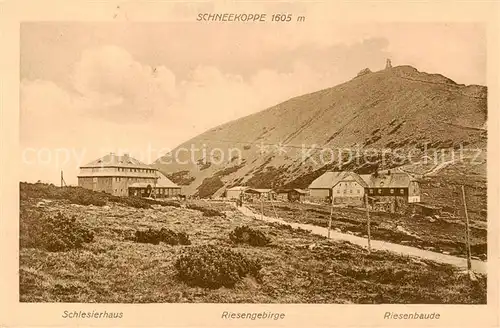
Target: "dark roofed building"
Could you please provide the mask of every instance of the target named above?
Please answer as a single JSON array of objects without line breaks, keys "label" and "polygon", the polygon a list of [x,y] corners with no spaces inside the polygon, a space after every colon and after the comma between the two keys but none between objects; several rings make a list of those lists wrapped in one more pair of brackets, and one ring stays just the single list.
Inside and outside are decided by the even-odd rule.
[{"label": "dark roofed building", "polygon": [[418,182],[406,172],[390,172],[361,175],[353,172],[341,171],[339,172],[326,172],[311,183],[309,187],[310,195],[312,199],[327,201],[333,201],[334,204],[341,204],[357,206],[362,206],[364,202],[364,195],[367,194],[369,203],[374,209],[379,208],[392,212],[404,206],[404,204],[420,202],[420,191]]},{"label": "dark roofed building", "polygon": [[265,189],[249,188],[244,191],[244,197],[247,199],[253,199],[270,200],[274,199],[274,191],[271,189]]},{"label": "dark roofed building", "polygon": [[296,189],[275,189],[274,191],[276,195],[277,200],[294,202],[296,201],[300,202],[304,200],[305,196],[308,194],[307,191],[300,189],[294,188]]},{"label": "dark roofed building", "polygon": [[408,203],[420,202],[420,191],[418,182],[408,174],[403,172],[392,172],[388,171],[387,173],[383,173],[367,175],[362,175],[360,176],[368,185],[366,192],[369,197],[392,196],[397,196],[407,198]]}]

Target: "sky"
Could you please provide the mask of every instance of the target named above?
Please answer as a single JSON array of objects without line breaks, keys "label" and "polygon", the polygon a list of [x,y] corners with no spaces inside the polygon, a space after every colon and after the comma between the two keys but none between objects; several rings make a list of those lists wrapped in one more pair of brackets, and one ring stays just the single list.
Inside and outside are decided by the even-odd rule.
[{"label": "sky", "polygon": [[334,86],[351,79],[362,69],[369,68],[373,71],[384,69],[386,58],[391,58],[393,66],[412,65],[420,71],[443,74],[458,83],[486,85],[486,34],[482,25],[470,23],[439,24],[435,23],[334,24],[326,21],[306,22],[298,24],[204,24],[188,21],[167,23],[157,22],[140,23],[122,22],[83,23],[45,22],[21,24],[20,66],[20,142],[22,154],[21,180],[59,183],[60,170],[64,170],[66,183],[77,184],[78,167],[110,152],[127,153],[146,163],[150,163],[183,142],[215,126],[259,111],[295,96]]}]

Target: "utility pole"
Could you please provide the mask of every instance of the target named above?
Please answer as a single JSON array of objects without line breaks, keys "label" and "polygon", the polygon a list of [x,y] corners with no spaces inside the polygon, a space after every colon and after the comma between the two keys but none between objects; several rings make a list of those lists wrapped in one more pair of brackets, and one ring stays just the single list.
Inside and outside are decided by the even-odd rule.
[{"label": "utility pole", "polygon": [[330,238],[330,234],[332,222],[333,210],[333,191],[332,189],[332,194],[330,198],[331,204],[331,208],[329,221],[328,230],[328,239]]},{"label": "utility pole", "polygon": [[469,273],[471,270],[471,260],[470,239],[470,231],[468,214],[466,201],[465,194],[465,190],[463,185],[461,186],[462,192],[463,202],[466,221],[466,242],[467,262],[467,267]]},{"label": "utility pole", "polygon": [[272,207],[275,214],[275,217],[278,221],[278,217],[276,209],[275,209],[272,197],[272,193],[271,195],[271,199],[270,197]]},{"label": "utility pole", "polygon": [[60,187],[63,188],[61,187],[66,186],[66,184],[64,180],[63,173],[62,169],[61,171],[61,176]]},{"label": "utility pole", "polygon": [[264,201],[262,195],[261,195],[260,199],[261,197],[261,220],[263,220],[264,212]]},{"label": "utility pole", "polygon": [[368,251],[370,254],[371,250],[371,240],[370,221],[370,217],[368,205],[368,198],[366,193],[365,192],[364,197],[365,206],[367,218],[367,227],[368,245]]}]

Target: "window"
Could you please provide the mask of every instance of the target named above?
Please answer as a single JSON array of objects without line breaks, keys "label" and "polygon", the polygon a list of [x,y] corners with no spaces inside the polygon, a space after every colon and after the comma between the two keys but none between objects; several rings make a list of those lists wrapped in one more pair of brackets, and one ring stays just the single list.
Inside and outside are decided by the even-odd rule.
[{"label": "window", "polygon": [[381,194],[382,192],[382,190],[380,189],[378,189],[378,193]]},{"label": "window", "polygon": [[400,194],[404,194],[404,189],[400,189]]},{"label": "window", "polygon": [[358,188],[357,191],[358,195],[360,192],[360,190]]},{"label": "window", "polygon": [[340,189],[337,189],[337,193],[340,193]]},{"label": "window", "polygon": [[351,193],[352,195],[352,189],[348,191]]},{"label": "window", "polygon": [[391,195],[392,194],[394,193],[394,189],[391,188],[390,191]]},{"label": "window", "polygon": [[373,189],[369,189],[369,193],[372,194],[373,194]]}]

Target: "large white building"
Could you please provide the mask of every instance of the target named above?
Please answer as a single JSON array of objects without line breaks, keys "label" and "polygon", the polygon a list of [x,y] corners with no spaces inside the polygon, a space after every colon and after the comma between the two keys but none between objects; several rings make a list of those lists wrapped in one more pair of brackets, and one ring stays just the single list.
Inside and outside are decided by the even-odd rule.
[{"label": "large white building", "polygon": [[175,184],[159,171],[131,157],[127,154],[120,156],[111,153],[80,167],[80,172],[78,176],[78,185],[84,188],[96,191],[102,191],[117,196],[129,196],[167,198],[180,195],[181,191],[181,187]]}]

